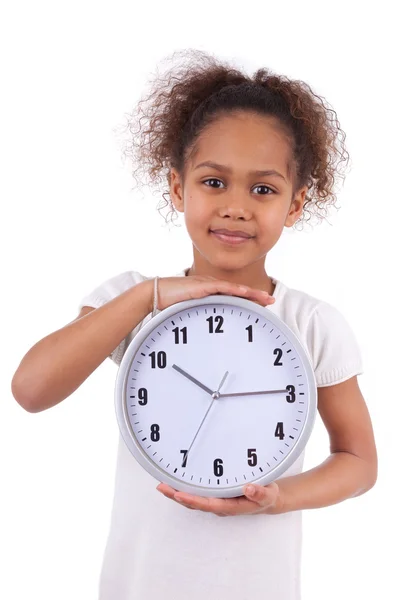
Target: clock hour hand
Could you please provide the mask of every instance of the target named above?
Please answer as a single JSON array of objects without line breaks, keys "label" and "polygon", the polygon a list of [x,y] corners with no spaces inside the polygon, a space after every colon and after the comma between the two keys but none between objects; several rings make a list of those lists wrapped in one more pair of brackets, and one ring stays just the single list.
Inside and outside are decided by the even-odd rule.
[{"label": "clock hour hand", "polygon": [[209,394],[212,395],[213,391],[209,388],[200,382],[182,369],[175,364],[173,364],[172,367],[173,368],[180,373],[186,377],[190,380]]},{"label": "clock hour hand", "polygon": [[244,392],[234,393],[220,394],[220,398],[225,397],[235,396],[254,395],[267,394],[284,393],[288,394],[288,392],[287,388],[283,390],[272,390],[262,391]]}]

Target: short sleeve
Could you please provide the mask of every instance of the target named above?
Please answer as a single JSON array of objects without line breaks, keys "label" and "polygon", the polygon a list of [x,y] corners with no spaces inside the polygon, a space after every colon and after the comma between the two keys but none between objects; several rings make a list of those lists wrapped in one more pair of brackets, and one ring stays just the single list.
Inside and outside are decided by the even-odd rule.
[{"label": "short sleeve", "polygon": [[[133,286],[148,278],[137,272],[131,271],[127,271],[105,281],[98,286],[89,293],[83,297],[78,306],[79,313],[83,306],[87,306],[95,308],[99,308]],[[135,329],[125,338],[119,344],[109,356],[114,363],[120,365],[123,356],[130,341],[141,327],[140,322]]]},{"label": "short sleeve", "polygon": [[352,377],[363,373],[362,355],[354,333],[348,322],[338,309],[326,302],[320,301],[313,311],[308,324],[307,335],[307,344],[313,361],[317,387],[324,387],[340,383]]}]

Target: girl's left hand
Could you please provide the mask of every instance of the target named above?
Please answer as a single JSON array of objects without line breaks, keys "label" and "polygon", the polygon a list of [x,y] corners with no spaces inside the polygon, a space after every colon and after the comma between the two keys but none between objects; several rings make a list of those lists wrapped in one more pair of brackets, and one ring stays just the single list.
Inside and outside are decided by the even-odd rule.
[{"label": "girl's left hand", "polygon": [[162,483],[158,485],[156,489],[169,498],[190,509],[200,510],[206,512],[210,512],[222,517],[238,515],[261,514],[280,514],[283,510],[284,505],[283,494],[276,482],[273,482],[265,487],[253,484],[245,486],[244,491],[244,496],[224,499],[203,497],[188,494],[183,492],[179,492],[166,484]]}]

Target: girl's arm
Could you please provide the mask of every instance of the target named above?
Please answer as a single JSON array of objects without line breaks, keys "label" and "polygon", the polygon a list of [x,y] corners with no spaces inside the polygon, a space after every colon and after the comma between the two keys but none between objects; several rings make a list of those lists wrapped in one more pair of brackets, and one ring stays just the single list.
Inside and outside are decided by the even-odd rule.
[{"label": "girl's arm", "polygon": [[58,404],[74,392],[88,377],[113,351],[119,344],[152,310],[152,296],[153,282],[148,280],[135,285],[104,305],[96,309],[83,308],[79,316],[69,324],[45,337],[34,345],[23,358],[13,377],[11,385],[13,396],[24,409],[33,413],[45,410]]},{"label": "girl's arm", "polygon": [[[32,347],[22,360],[13,378],[11,388],[14,397],[21,406],[30,412],[38,412],[49,408],[57,404],[73,393],[87,378],[118,346],[123,339],[152,311],[153,290],[154,280],[149,279],[135,285],[97,309],[83,308],[78,318],[62,328],[44,338]],[[182,277],[164,277],[160,279],[157,296],[158,309],[162,310],[181,301],[201,298],[218,293],[248,298],[264,306],[271,304],[275,301],[266,291],[207,276],[184,276]]]},{"label": "girl's arm", "polygon": [[353,377],[339,384],[318,388],[318,409],[330,438],[330,456],[320,465],[306,472],[280,479],[277,482],[284,498],[284,508],[279,512],[325,507],[362,494],[372,488],[377,480],[378,462],[373,430],[367,406],[358,385],[357,377]]}]

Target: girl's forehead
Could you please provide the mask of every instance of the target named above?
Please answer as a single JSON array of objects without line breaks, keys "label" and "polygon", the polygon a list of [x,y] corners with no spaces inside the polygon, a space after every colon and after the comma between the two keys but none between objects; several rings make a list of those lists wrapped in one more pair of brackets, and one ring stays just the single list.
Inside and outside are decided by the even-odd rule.
[{"label": "girl's forehead", "polygon": [[204,161],[211,161],[217,163],[223,163],[228,166],[233,166],[241,163],[245,168],[246,162],[250,162],[253,170],[261,170],[266,167],[266,162],[270,167],[272,162],[286,165],[291,153],[291,147],[288,139],[275,119],[256,115],[242,115],[238,116],[225,116],[208,125],[199,136],[196,142],[196,148],[191,160],[193,169],[198,164]]}]

